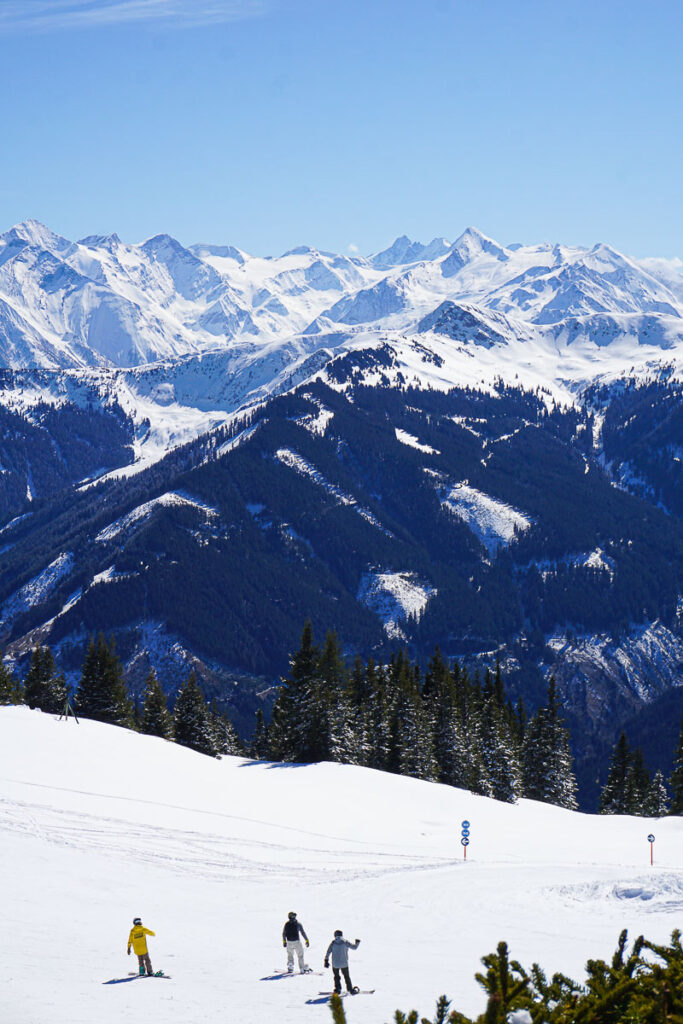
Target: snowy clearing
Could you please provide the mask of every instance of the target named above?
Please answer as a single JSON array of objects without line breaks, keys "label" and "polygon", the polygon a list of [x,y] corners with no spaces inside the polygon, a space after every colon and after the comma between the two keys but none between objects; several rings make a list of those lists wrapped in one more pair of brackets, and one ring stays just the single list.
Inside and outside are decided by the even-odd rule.
[{"label": "snowy clearing", "polygon": [[404,638],[401,622],[409,615],[420,616],[424,610],[430,597],[436,594],[435,589],[419,580],[415,573],[408,572],[374,571],[363,575],[357,595],[357,600],[379,616],[383,623],[386,634],[391,638]]},{"label": "snowy clearing", "polygon": [[19,615],[45,600],[63,578],[68,575],[74,565],[74,558],[71,552],[62,553],[39,574],[16,591],[3,605],[0,616],[5,624]]},{"label": "snowy clearing", "polygon": [[426,454],[441,454],[438,450],[428,445],[421,443],[416,437],[405,431],[399,428],[395,428],[395,434],[398,441],[407,446],[412,447]]},{"label": "snowy clearing", "polygon": [[107,543],[113,540],[121,534],[129,531],[149,518],[158,507],[186,506],[200,510],[208,517],[216,517],[218,513],[217,509],[181,491],[168,492],[138,506],[100,531],[94,539],[101,543]]},{"label": "snowy clearing", "polygon": [[489,554],[494,554],[499,547],[509,545],[515,538],[515,533],[527,530],[532,525],[533,519],[509,505],[464,483],[458,483],[442,492],[441,504],[465,522],[468,527],[488,550]]},{"label": "snowy clearing", "polygon": [[[431,1013],[437,995],[446,991],[467,1014],[482,1011],[484,1000],[473,978],[480,957],[505,938],[516,958],[581,977],[587,957],[610,956],[622,927],[662,942],[680,922],[683,905],[683,820],[588,816],[526,801],[510,806],[441,786],[343,765],[271,765],[234,758],[213,760],[167,742],[92,722],[60,722],[27,708],[0,708],[0,877],[4,880],[0,1007],[6,1024],[116,1024],[128,1017],[172,1024],[202,1024],[217,1021],[329,1024],[329,1007],[314,1001],[330,986],[330,975],[267,980],[285,963],[280,934],[288,910],[296,910],[312,942],[306,957],[318,971],[335,927],[363,941],[350,960],[353,982],[377,992],[346,1007],[353,1024],[386,1024],[397,1007]],[[171,981],[127,980],[136,960],[125,955],[129,929],[136,914],[157,934],[149,941],[153,966],[173,976]],[[459,840],[461,820],[471,821],[471,840],[465,864]],[[655,867],[649,866],[648,832],[656,834]]]}]

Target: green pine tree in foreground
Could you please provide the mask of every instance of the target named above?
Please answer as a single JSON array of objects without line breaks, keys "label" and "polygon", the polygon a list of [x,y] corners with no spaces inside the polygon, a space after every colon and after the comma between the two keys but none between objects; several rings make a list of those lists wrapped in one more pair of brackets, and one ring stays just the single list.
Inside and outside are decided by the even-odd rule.
[{"label": "green pine tree in foreground", "polygon": [[109,643],[101,633],[96,640],[92,639],[89,643],[76,696],[78,712],[86,718],[130,728],[133,724],[133,710],[123,675],[123,667],[115,652],[113,638]]},{"label": "green pine tree in foreground", "polygon": [[166,698],[160,685],[154,670],[152,668],[147,678],[145,686],[144,701],[140,724],[140,729],[143,733],[160,737],[169,740],[174,738],[173,718],[168,708]]},{"label": "green pine tree in foreground", "polygon": [[53,714],[61,714],[64,709],[67,697],[67,688],[64,676],[58,672],[56,664],[50,648],[38,646],[33,650],[29,669],[24,683],[24,700],[30,708]]},{"label": "green pine tree in foreground", "polygon": [[197,683],[196,675],[192,671],[177,697],[174,710],[174,726],[176,742],[202,753],[213,756],[217,753],[212,716],[203,694]]},{"label": "green pine tree in foreground", "polygon": [[[582,986],[560,973],[554,974],[549,982],[537,963],[528,973],[516,960],[510,960],[507,944],[501,941],[494,953],[481,958],[485,971],[477,973],[476,978],[488,997],[485,1012],[473,1019],[451,1008],[446,995],[438,999],[433,1020],[420,1016],[415,1009],[406,1014],[397,1009],[393,1024],[507,1024],[512,1018],[532,1024],[683,1024],[683,950],[680,931],[675,930],[668,946],[658,945],[639,937],[628,953],[626,930],[621,933],[616,950],[610,961],[588,960],[586,967],[586,981]],[[334,995],[330,1001],[334,1024],[347,1024],[342,1000]]]},{"label": "green pine tree in foreground", "polygon": [[23,702],[23,692],[20,682],[13,675],[0,658],[0,706],[18,704]]}]

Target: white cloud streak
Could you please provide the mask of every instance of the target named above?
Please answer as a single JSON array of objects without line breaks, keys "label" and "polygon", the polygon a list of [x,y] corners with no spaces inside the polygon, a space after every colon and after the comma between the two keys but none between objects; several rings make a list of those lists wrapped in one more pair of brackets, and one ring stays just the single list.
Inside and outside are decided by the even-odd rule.
[{"label": "white cloud streak", "polygon": [[255,17],[264,13],[268,0],[0,0],[0,33],[21,32],[47,32],[68,29],[99,28],[125,24],[152,24],[172,26],[207,26]]}]

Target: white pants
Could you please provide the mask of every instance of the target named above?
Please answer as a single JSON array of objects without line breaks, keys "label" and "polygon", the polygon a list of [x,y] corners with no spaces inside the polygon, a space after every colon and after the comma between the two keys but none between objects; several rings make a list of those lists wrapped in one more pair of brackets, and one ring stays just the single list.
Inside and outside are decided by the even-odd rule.
[{"label": "white pants", "polygon": [[303,946],[301,940],[290,941],[292,940],[287,940],[287,963],[288,969],[293,968],[294,954],[296,952],[298,959],[299,968],[302,972],[305,967]]}]

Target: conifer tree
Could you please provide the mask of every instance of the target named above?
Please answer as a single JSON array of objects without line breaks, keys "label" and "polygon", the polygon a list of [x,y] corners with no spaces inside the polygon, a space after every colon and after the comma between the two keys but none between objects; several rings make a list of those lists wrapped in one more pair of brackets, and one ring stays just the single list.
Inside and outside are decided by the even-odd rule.
[{"label": "conifer tree", "polygon": [[366,720],[369,750],[366,763],[370,767],[381,770],[389,770],[392,745],[393,722],[395,707],[395,694],[388,681],[387,673],[383,667],[376,667],[372,661],[367,666],[367,682],[369,694],[367,701]]},{"label": "conifer tree", "polygon": [[467,772],[467,787],[470,791],[479,795],[493,797],[493,789],[487,764],[484,755],[484,701],[478,674],[475,674],[475,679],[471,683],[467,675],[463,672],[463,719],[468,751]]},{"label": "conifer tree", "polygon": [[339,648],[337,634],[329,630],[315,672],[307,687],[300,726],[304,749],[307,756],[302,759],[314,761],[332,760],[344,763],[355,763],[354,718],[347,670]]},{"label": "conifer tree", "polygon": [[305,760],[301,733],[302,723],[306,716],[306,705],[310,691],[313,685],[320,652],[314,643],[311,620],[307,620],[304,626],[299,649],[290,659],[290,670],[288,678],[284,680],[273,710],[272,721],[268,732],[269,738],[269,756],[275,760],[292,761]]},{"label": "conifer tree", "polygon": [[467,751],[465,745],[455,682],[455,678],[444,661],[438,646],[427,668],[423,690],[423,696],[430,715],[435,757],[439,782],[458,787],[465,787],[467,783]]},{"label": "conifer tree", "polygon": [[513,804],[522,795],[523,777],[521,755],[513,729],[507,716],[505,705],[501,705],[499,696],[495,689],[485,706],[483,752],[484,760],[487,766],[493,798]]},{"label": "conifer tree", "polygon": [[132,726],[132,708],[123,677],[123,668],[115,654],[113,639],[109,644],[101,633],[96,640],[91,639],[88,647],[76,696],[78,712],[82,717],[127,727]]},{"label": "conifer tree", "polygon": [[13,705],[23,703],[23,690],[20,683],[8,669],[0,657],[0,706],[7,705]]},{"label": "conifer tree", "polygon": [[58,674],[56,665],[50,647],[37,647],[33,650],[30,664],[24,686],[24,698],[30,708],[35,708],[48,713],[61,713],[64,709],[67,697],[67,691],[66,682],[63,674]]},{"label": "conifer tree", "polygon": [[554,679],[550,677],[547,704],[538,710],[527,726],[523,751],[524,791],[525,796],[569,809],[576,809],[576,785],[568,733],[560,717],[560,708]]},{"label": "conifer tree", "polygon": [[173,718],[168,708],[166,697],[157,678],[155,671],[151,669],[146,680],[142,712],[140,718],[140,728],[143,733],[160,737],[169,740],[174,739]]},{"label": "conifer tree", "polygon": [[648,817],[660,818],[667,814],[669,803],[667,790],[661,770],[657,770],[648,788],[643,804],[643,813]]},{"label": "conifer tree", "polygon": [[194,672],[191,672],[177,696],[174,711],[174,730],[176,742],[202,753],[213,756],[217,753],[214,732],[214,725],[211,712],[199,687]]},{"label": "conifer tree", "polygon": [[683,720],[682,718],[678,745],[674,762],[674,768],[669,783],[672,795],[671,803],[669,813],[673,815],[683,815]]},{"label": "conifer tree", "polygon": [[397,696],[394,718],[393,750],[394,770],[400,774],[427,780],[435,779],[438,773],[438,769],[434,755],[432,734],[429,717],[422,698],[417,669],[412,670],[405,656],[401,655],[395,666],[395,681]]},{"label": "conifer tree", "polygon": [[268,758],[269,743],[267,729],[265,723],[262,708],[257,708],[255,715],[255,728],[253,736],[249,745],[249,756],[258,760],[262,760]]},{"label": "conifer tree", "polygon": [[374,664],[370,658],[367,668],[363,665],[361,658],[357,655],[345,689],[346,713],[349,743],[348,763],[366,766],[371,762],[370,709],[371,691],[369,687],[369,680],[374,678]]},{"label": "conifer tree", "polygon": [[215,753],[223,755],[236,756],[241,756],[244,752],[244,748],[231,721],[226,714],[220,713],[212,712],[213,736]]},{"label": "conifer tree", "polygon": [[601,793],[599,801],[599,814],[623,814],[627,812],[626,782],[631,763],[631,751],[625,733],[622,731],[614,748],[606,783]]},{"label": "conifer tree", "polygon": [[645,766],[641,748],[631,751],[630,763],[626,774],[625,795],[625,813],[633,815],[641,815],[645,813],[644,806],[651,783],[649,772]]}]

